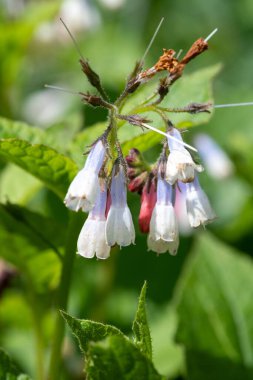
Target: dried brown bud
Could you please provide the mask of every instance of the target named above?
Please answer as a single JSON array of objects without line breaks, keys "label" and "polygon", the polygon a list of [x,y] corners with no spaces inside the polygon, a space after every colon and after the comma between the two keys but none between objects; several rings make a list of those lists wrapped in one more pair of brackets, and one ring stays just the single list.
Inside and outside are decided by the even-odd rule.
[{"label": "dried brown bud", "polygon": [[163,54],[159,59],[155,66],[154,65],[156,72],[166,70],[170,72],[178,65],[178,61],[175,57],[174,59],[175,53],[176,52],[172,49],[166,50],[168,49],[163,49]]},{"label": "dried brown bud", "polygon": [[160,96],[162,100],[166,95],[167,95],[169,91],[169,87],[170,81],[169,82],[168,77],[167,77],[160,79],[160,84],[158,88],[158,93]]},{"label": "dried brown bud", "polygon": [[186,64],[194,58],[203,52],[208,49],[208,44],[203,38],[199,38],[199,39],[195,41],[189,50],[180,62],[182,64]]},{"label": "dried brown bud", "polygon": [[134,78],[128,82],[127,86],[126,87],[126,92],[128,93],[132,93],[138,88],[141,83],[141,81],[137,78],[139,77],[136,77]]},{"label": "dried brown bud", "polygon": [[151,120],[145,118],[140,116],[141,115],[135,114],[137,115],[117,115],[116,114],[117,118],[128,121],[130,124],[142,127],[142,123],[143,124],[151,122]]},{"label": "dried brown bud", "polygon": [[110,109],[114,106],[108,102],[107,102],[104,100],[99,96],[95,95],[90,95],[88,92],[87,94],[80,92],[80,95],[82,95],[82,101],[89,104],[94,107],[102,107]]},{"label": "dried brown bud", "polygon": [[212,103],[208,102],[209,103],[193,103],[189,104],[186,108],[189,113],[194,114],[200,113],[203,112],[209,113],[211,112],[210,109],[212,107]]},{"label": "dried brown bud", "polygon": [[93,71],[88,62],[88,61],[81,59],[80,58],[80,62],[82,69],[82,70],[91,84],[93,86],[97,88],[101,86],[100,79],[97,73]]}]

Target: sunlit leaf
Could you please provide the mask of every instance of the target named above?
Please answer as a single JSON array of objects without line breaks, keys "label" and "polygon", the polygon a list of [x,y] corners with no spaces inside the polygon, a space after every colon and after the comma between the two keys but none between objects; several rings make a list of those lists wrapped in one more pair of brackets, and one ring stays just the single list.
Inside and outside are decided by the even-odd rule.
[{"label": "sunlit leaf", "polygon": [[63,311],[60,311],[63,317],[71,329],[76,338],[78,339],[80,347],[83,352],[86,352],[89,342],[96,342],[102,340],[107,337],[113,335],[123,335],[122,332],[115,327],[110,325],[106,325],[101,323],[88,320],[83,320],[75,318]]},{"label": "sunlit leaf", "polygon": [[147,283],[145,282],[141,291],[137,310],[135,318],[133,323],[134,341],[136,345],[144,355],[145,355],[150,359],[152,359],[152,346],[150,332],[147,319],[145,302],[146,300],[146,295]]},{"label": "sunlit leaf", "polygon": [[88,380],[105,380],[109,379],[126,380],[138,379],[139,380],[160,380],[165,379],[157,373],[151,361],[136,348],[131,341],[119,335],[117,336],[114,335],[99,343],[90,345],[87,355],[86,371]]},{"label": "sunlit leaf", "polygon": [[70,159],[50,148],[39,144],[32,145],[26,141],[17,139],[7,139],[5,140],[0,140],[0,156],[10,162],[14,163],[41,180],[47,186],[61,197],[63,197],[68,187],[71,180],[74,176],[76,174],[77,168],[74,162]]},{"label": "sunlit leaf", "polygon": [[0,118],[0,139],[4,139],[15,138],[19,139],[24,140],[33,144],[43,144],[60,151],[65,152],[70,144],[75,134],[78,132],[80,121],[74,120],[75,121],[69,120],[64,123],[57,124],[50,127],[45,130],[28,124],[20,121],[15,121],[1,117]]}]

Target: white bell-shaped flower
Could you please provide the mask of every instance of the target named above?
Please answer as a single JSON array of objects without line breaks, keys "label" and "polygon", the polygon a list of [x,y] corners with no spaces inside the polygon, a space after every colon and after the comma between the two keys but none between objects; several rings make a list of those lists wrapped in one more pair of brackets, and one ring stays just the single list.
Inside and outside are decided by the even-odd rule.
[{"label": "white bell-shaped flower", "polygon": [[209,223],[214,220],[216,216],[211,206],[207,196],[200,186],[197,176],[196,175],[194,181],[186,184],[186,206],[188,218],[191,227],[197,227],[200,225],[204,225]]},{"label": "white bell-shaped flower", "polygon": [[165,241],[161,239],[157,240],[154,240],[149,234],[147,242],[148,246],[148,250],[151,250],[157,253],[158,254],[164,253],[168,251],[171,255],[176,255],[177,253],[178,248],[179,244],[179,237],[177,234],[177,238],[173,241]]},{"label": "white bell-shaped flower", "polygon": [[117,172],[114,168],[114,174],[112,179],[111,188],[111,206],[107,217],[106,228],[106,238],[108,246],[114,246],[116,243],[120,246],[127,246],[135,242],[135,232],[133,223],[131,213],[127,205],[125,175],[122,167],[120,166]]},{"label": "white bell-shaped flower", "polygon": [[67,207],[74,211],[79,211],[81,208],[83,212],[90,211],[93,207],[95,203],[99,190],[99,180],[98,175],[104,160],[105,152],[105,147],[100,139],[92,148],[88,156],[83,169],[77,173],[76,177],[73,180],[70,185],[66,196],[64,202]]},{"label": "white bell-shaped flower", "polygon": [[106,190],[99,192],[96,203],[85,222],[83,226],[78,239],[77,246],[78,254],[86,258],[92,258],[96,255],[97,258],[102,259],[107,259],[110,255],[110,247],[106,244],[105,229],[106,221],[105,214],[107,195]]},{"label": "white bell-shaped flower", "polygon": [[[164,180],[159,173],[158,177],[157,190],[157,201],[152,213],[150,224],[150,231],[148,241],[148,247],[156,252],[161,253],[168,251],[176,253],[178,245],[178,225],[173,205],[175,200],[175,189]],[[167,242],[174,243],[169,245],[164,243],[169,243]]]},{"label": "white bell-shaped flower", "polygon": [[[181,144],[176,141],[172,140],[168,138],[168,144],[170,152],[167,162],[166,169],[166,179],[168,183],[172,185],[178,180],[185,183],[193,181],[195,172],[196,171],[200,172],[203,171],[203,166],[195,164],[190,154]],[[168,133],[172,136],[177,138],[177,139],[183,141],[180,133],[176,128],[172,128]]]},{"label": "white bell-shaped flower", "polygon": [[157,190],[157,201],[152,213],[150,224],[150,235],[154,241],[161,239],[165,241],[174,241],[178,234],[178,227],[174,209],[173,204],[174,204],[175,192],[174,188],[158,175]]}]

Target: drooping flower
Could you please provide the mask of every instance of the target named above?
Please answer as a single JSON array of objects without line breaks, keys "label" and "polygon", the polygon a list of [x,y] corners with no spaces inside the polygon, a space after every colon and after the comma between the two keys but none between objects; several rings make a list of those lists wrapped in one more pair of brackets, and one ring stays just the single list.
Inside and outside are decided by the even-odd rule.
[{"label": "drooping flower", "polygon": [[193,231],[189,223],[187,214],[186,205],[186,184],[181,182],[179,182],[180,186],[176,186],[176,198],[174,207],[178,223],[179,229],[180,234],[187,236],[192,235]]},{"label": "drooping flower", "polygon": [[191,227],[197,227],[200,225],[205,225],[209,223],[214,220],[216,216],[211,206],[207,196],[200,186],[197,176],[195,175],[194,181],[186,184],[186,206],[188,218]]},{"label": "drooping flower", "polygon": [[[197,165],[193,160],[190,154],[181,144],[174,140],[168,139],[168,144],[170,151],[167,162],[166,173],[166,179],[168,183],[172,185],[178,180],[185,183],[193,181],[195,172],[196,171],[200,172],[203,171],[203,167],[201,165]],[[168,134],[182,141],[181,133],[175,128],[171,128]]]},{"label": "drooping flower", "polygon": [[78,254],[86,258],[92,258],[96,255],[97,258],[102,259],[107,259],[110,255],[110,248],[106,242],[105,231],[106,219],[105,215],[107,198],[107,193],[106,189],[104,189],[99,191],[96,201],[95,205],[92,210],[89,214],[83,226],[79,236],[77,244]]},{"label": "drooping flower", "polygon": [[155,206],[157,198],[156,187],[156,185],[154,179],[146,182],[143,189],[141,197],[141,206],[139,216],[139,225],[141,232],[146,233],[148,233],[150,228],[150,222],[153,210]]},{"label": "drooping flower", "polygon": [[149,235],[148,238],[147,242],[148,246],[148,250],[151,250],[157,253],[158,254],[164,253],[168,251],[173,256],[177,254],[177,252],[179,244],[179,238],[178,238],[174,241],[165,241],[161,239],[155,240]]},{"label": "drooping flower", "polygon": [[[150,249],[154,250],[159,253],[165,252],[167,249],[171,253],[175,254],[179,243],[178,230],[178,226],[174,209],[173,205],[175,200],[175,189],[170,185],[158,174],[157,191],[157,201],[153,211],[150,223],[150,231],[148,239],[148,245]],[[169,242],[172,244],[163,244]]]},{"label": "drooping flower", "polygon": [[120,166],[114,168],[114,171],[111,186],[111,204],[107,218],[106,227],[106,241],[109,246],[114,246],[116,243],[120,246],[127,246],[135,242],[135,232],[133,223],[131,213],[127,205],[127,200],[126,187],[124,169]]},{"label": "drooping flower", "polygon": [[207,171],[210,175],[217,179],[222,179],[227,177],[232,174],[233,170],[233,165],[231,161],[227,155],[217,143],[209,136],[205,134],[198,134],[194,140],[200,156],[203,161]]},{"label": "drooping flower", "polygon": [[100,170],[102,166],[105,155],[105,148],[102,141],[100,139],[92,148],[88,156],[83,169],[78,172],[76,176],[73,180],[70,185],[66,196],[64,202],[67,207],[74,211],[78,211],[81,209],[85,212],[90,211],[93,207],[95,203],[99,190],[99,180],[98,175]]}]

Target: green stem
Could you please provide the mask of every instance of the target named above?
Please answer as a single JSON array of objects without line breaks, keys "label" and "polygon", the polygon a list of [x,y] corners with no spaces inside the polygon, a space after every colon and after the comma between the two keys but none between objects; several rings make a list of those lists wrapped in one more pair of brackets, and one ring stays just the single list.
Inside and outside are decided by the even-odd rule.
[{"label": "green stem", "polygon": [[42,320],[41,316],[42,314],[41,309],[41,305],[35,292],[33,287],[31,287],[32,279],[28,271],[26,274],[27,278],[25,282],[26,286],[26,299],[29,306],[31,312],[31,316],[33,324],[34,337],[35,341],[35,347],[34,354],[36,366],[36,379],[41,380],[45,379],[44,374],[45,376],[44,367],[44,342],[42,326],[41,324]]},{"label": "green stem", "polygon": [[62,267],[61,277],[59,286],[58,291],[58,296],[56,306],[57,312],[52,347],[51,355],[50,359],[48,380],[59,380],[60,376],[59,375],[60,370],[62,345],[64,336],[64,332],[65,326],[64,321],[60,314],[59,310],[66,310],[67,306],[71,282],[71,278],[73,267],[74,262],[76,254],[76,244],[79,232],[80,232],[80,214],[71,213],[67,235],[65,253],[63,260]]},{"label": "green stem", "polygon": [[35,339],[36,345],[35,343],[36,355],[36,375],[38,380],[44,380],[45,376],[44,371],[44,346],[43,339],[41,322],[40,317],[35,309],[33,309],[34,313],[33,312],[34,326]]}]

